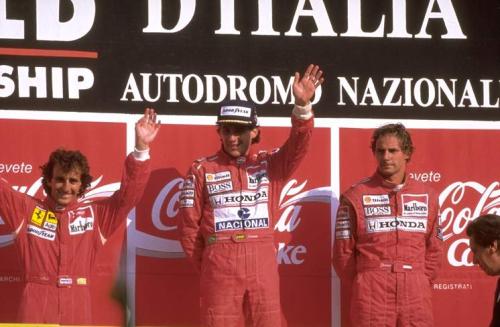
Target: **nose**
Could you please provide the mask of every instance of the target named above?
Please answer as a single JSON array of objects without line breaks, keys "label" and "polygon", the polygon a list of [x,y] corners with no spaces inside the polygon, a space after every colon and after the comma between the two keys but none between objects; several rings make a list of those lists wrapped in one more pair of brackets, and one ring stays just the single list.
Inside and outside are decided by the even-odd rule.
[{"label": "nose", "polygon": [[69,181],[65,181],[63,184],[62,188],[65,192],[69,192],[71,189],[71,185]]}]

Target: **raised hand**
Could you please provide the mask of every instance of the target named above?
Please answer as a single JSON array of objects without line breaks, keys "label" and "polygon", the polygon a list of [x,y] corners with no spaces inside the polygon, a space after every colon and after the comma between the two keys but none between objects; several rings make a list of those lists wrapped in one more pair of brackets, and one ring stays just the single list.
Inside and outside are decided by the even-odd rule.
[{"label": "raised hand", "polygon": [[157,115],[154,109],[150,108],[146,108],[142,117],[136,122],[135,126],[136,142],[135,146],[137,150],[145,150],[149,148],[149,144],[155,139],[161,126],[159,120],[157,123]]},{"label": "raised hand", "polygon": [[294,80],[293,85],[293,92],[295,99],[295,104],[300,106],[304,106],[308,104],[313,96],[317,87],[323,83],[324,79],[322,76],[323,72],[320,70],[318,65],[310,64],[307,68],[302,78],[301,78],[299,73],[295,72]]}]

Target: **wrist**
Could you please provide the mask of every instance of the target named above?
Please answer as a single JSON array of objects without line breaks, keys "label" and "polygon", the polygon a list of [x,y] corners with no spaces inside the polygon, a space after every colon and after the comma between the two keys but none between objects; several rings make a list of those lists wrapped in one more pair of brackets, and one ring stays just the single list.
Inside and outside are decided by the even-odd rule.
[{"label": "wrist", "polygon": [[309,102],[303,106],[298,104],[295,104],[292,113],[295,116],[299,119],[303,120],[307,120],[311,118],[313,115],[312,110],[312,106],[311,102]]}]

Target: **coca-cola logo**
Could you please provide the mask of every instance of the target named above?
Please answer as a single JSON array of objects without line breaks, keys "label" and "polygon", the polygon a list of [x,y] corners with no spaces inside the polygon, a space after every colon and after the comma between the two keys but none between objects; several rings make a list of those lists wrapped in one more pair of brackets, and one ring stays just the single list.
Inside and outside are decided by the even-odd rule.
[{"label": "coca-cola logo", "polygon": [[[298,186],[297,180],[292,179],[284,186],[280,195],[279,206],[281,213],[280,217],[275,226],[275,230],[281,233],[291,233],[297,229],[301,222],[300,213],[303,206],[299,203],[308,202],[313,202],[330,203],[332,196],[332,191],[330,187],[321,187],[301,192],[307,183],[307,180]],[[307,249],[306,245],[300,244],[287,244],[281,241],[278,246],[277,260],[279,264],[291,264],[298,265],[305,262],[307,254]]]},{"label": "coca-cola logo", "polygon": [[447,259],[450,265],[455,267],[466,266],[473,266],[468,237],[465,234],[465,229],[470,222],[479,216],[485,214],[500,214],[500,182],[492,182],[488,187],[473,181],[466,182],[455,182],[446,187],[441,193],[439,197],[439,203],[441,207],[441,216],[440,220],[443,234],[443,240],[452,242],[450,243],[447,254]]}]

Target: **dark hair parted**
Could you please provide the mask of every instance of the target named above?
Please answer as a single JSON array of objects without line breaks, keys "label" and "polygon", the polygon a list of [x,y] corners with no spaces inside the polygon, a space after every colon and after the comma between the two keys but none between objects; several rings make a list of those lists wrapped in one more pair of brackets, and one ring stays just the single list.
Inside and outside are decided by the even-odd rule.
[{"label": "dark hair parted", "polygon": [[466,232],[468,236],[473,238],[476,243],[482,247],[487,247],[491,245],[496,241],[500,244],[500,216],[493,214],[486,214],[478,217],[467,226]]},{"label": "dark hair parted", "polygon": [[49,184],[53,176],[53,170],[56,165],[60,167],[63,172],[67,173],[76,169],[81,172],[81,185],[78,196],[82,196],[87,188],[89,187],[93,178],[90,174],[90,168],[87,159],[80,151],[67,150],[60,148],[50,154],[48,162],[41,166],[42,174],[42,184],[44,189],[47,194],[51,194],[51,189]]},{"label": "dark hair parted", "polygon": [[379,138],[388,135],[392,135],[399,139],[400,143],[401,150],[407,155],[408,155],[410,159],[415,149],[412,141],[411,136],[403,124],[399,123],[393,124],[387,124],[380,127],[375,130],[372,135],[371,144],[371,149],[374,154],[376,149],[376,144]]}]

